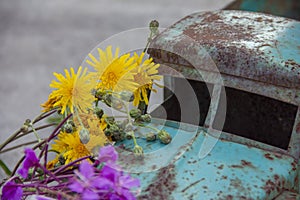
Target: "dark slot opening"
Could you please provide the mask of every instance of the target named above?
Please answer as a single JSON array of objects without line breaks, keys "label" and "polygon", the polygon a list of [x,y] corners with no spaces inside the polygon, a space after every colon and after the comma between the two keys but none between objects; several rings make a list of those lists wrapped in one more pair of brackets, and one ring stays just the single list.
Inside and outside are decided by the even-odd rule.
[{"label": "dark slot opening", "polygon": [[[283,149],[287,149],[288,147],[297,111],[297,106],[270,98],[255,94],[231,88],[227,87],[222,91],[223,95],[226,90],[227,107],[224,127],[220,127],[219,123],[222,117],[218,111],[212,127],[218,130],[222,130],[229,133],[241,136],[268,144]],[[220,102],[218,109],[219,110],[224,102]]]},{"label": "dark slot opening", "polygon": [[[213,85],[198,81],[182,79],[183,78],[170,77],[173,79],[174,87],[175,88],[174,93],[166,87],[164,91],[165,96],[171,96],[161,105],[165,110],[167,115],[167,119],[170,120],[179,121],[191,124],[203,126],[207,115],[211,100],[209,90],[212,91]],[[151,113],[153,117],[163,118],[161,108],[158,108]],[[189,90],[186,86],[188,83],[192,88],[194,94],[190,94]],[[194,103],[197,103],[199,107],[200,113],[194,113],[197,105]],[[184,98],[184,105],[181,105],[177,99]],[[183,119],[181,118],[182,114],[181,110],[189,115],[184,115]],[[197,100],[193,98],[196,94]],[[199,114],[201,115],[199,120]]]}]

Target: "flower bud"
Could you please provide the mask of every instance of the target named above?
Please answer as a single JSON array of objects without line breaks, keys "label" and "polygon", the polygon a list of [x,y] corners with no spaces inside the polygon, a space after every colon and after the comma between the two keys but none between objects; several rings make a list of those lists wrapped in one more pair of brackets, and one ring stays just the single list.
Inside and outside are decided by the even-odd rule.
[{"label": "flower bud", "polygon": [[29,129],[29,126],[24,124],[23,124],[21,128],[21,130],[23,133],[27,133]]},{"label": "flower bud", "polygon": [[109,130],[112,132],[119,132],[120,129],[119,128],[116,124],[113,124],[109,126]]},{"label": "flower bud", "polygon": [[121,100],[114,97],[112,97],[111,100],[111,107],[117,109],[117,110],[121,110],[123,108],[123,104]]},{"label": "flower bud", "polygon": [[79,134],[81,143],[86,144],[89,142],[90,138],[89,131],[85,128],[84,127],[80,130]]},{"label": "flower bud", "polygon": [[120,98],[124,101],[128,102],[132,102],[134,98],[133,93],[129,91],[122,91],[120,94]]},{"label": "flower bud", "polygon": [[123,141],[125,138],[125,134],[122,132],[113,132],[111,137],[113,141]]},{"label": "flower bud", "polygon": [[106,123],[109,124],[113,124],[115,121],[114,117],[106,117],[105,120]]},{"label": "flower bud", "polygon": [[165,144],[169,144],[171,142],[172,138],[168,132],[164,130],[162,130],[158,132],[157,136],[160,141]]},{"label": "flower bud", "polygon": [[152,133],[154,132],[150,132],[146,134],[146,140],[148,141],[152,141],[156,140],[156,134]]},{"label": "flower bud", "polygon": [[95,91],[94,94],[97,99],[102,100],[105,94],[106,94],[105,91],[99,89]]},{"label": "flower bud", "polygon": [[112,102],[112,95],[110,94],[105,94],[103,97],[104,102],[109,106],[111,106]]},{"label": "flower bud", "polygon": [[140,117],[141,115],[141,110],[136,108],[132,108],[134,109],[131,109],[129,113],[131,117],[135,119]]},{"label": "flower bud", "polygon": [[132,140],[134,132],[132,131],[126,132],[126,136],[125,134],[126,139],[130,140],[131,138]]},{"label": "flower bud", "polygon": [[140,116],[140,120],[143,122],[150,123],[151,121],[151,115],[149,114],[145,114]]},{"label": "flower bud", "polygon": [[152,20],[149,25],[150,30],[154,35],[158,34],[158,32],[159,22],[156,20]]},{"label": "flower bud", "polygon": [[97,107],[94,109],[94,112],[97,116],[100,120],[101,119],[104,113],[104,112],[101,108]]},{"label": "flower bud", "polygon": [[112,135],[112,133],[110,129],[108,128],[106,128],[104,132],[104,134],[108,137]]},{"label": "flower bud", "polygon": [[59,155],[58,160],[60,165],[64,165],[65,163],[65,157],[64,159],[63,155]]},{"label": "flower bud", "polygon": [[143,156],[144,155],[143,148],[140,146],[139,145],[135,145],[134,149],[133,150],[134,154],[137,156]]},{"label": "flower bud", "polygon": [[134,127],[131,123],[127,124],[126,124],[125,128],[125,132],[133,131]]},{"label": "flower bud", "polygon": [[31,124],[31,120],[30,119],[26,119],[24,123],[21,128],[21,130],[23,133],[27,133]]},{"label": "flower bud", "polygon": [[67,133],[72,133],[74,131],[73,127],[71,123],[67,123],[63,125],[62,130]]}]

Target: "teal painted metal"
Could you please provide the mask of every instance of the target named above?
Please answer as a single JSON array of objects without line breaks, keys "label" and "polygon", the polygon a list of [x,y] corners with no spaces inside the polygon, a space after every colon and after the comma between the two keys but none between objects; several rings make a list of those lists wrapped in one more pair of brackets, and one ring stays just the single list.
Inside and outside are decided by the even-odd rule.
[{"label": "teal painted metal", "polygon": [[236,0],[229,5],[225,7],[225,9],[236,10],[236,9],[240,10],[256,12],[261,12],[275,15],[279,16],[286,17],[298,20],[300,20],[300,2],[297,0],[283,0],[285,1],[279,0]]},{"label": "teal painted metal", "polygon": [[[300,58],[299,54],[300,50],[300,22],[294,20],[257,13],[253,13],[240,11],[216,11],[212,12],[196,13],[186,17],[173,25],[168,30],[163,32],[153,41],[152,45],[154,52],[149,51],[156,59],[173,64],[185,66],[190,66],[183,60],[177,59],[176,63],[172,60],[172,56],[167,53],[163,54],[157,49],[168,49],[173,52],[179,52],[192,60],[197,56],[200,57],[203,52],[191,52],[199,45],[207,51],[217,65],[220,72],[226,74],[245,78],[279,86],[300,89]],[[190,39],[191,43],[184,48],[177,44],[183,44],[186,39]],[[209,70],[203,60],[200,66],[203,70]],[[179,71],[187,70],[192,67],[185,67],[180,70],[178,66]],[[186,73],[192,73],[188,76],[194,76],[191,69]]]},{"label": "teal painted metal", "polygon": [[[134,157],[130,152],[121,151],[121,161],[125,169],[135,174],[142,181],[142,190],[138,199],[268,199],[299,198],[299,168],[300,146],[300,58],[299,54],[300,44],[300,23],[296,21],[262,14],[237,11],[217,11],[192,14],[176,23],[156,37],[152,43],[149,52],[156,62],[162,63],[161,74],[177,76],[163,66],[171,67],[190,79],[203,81],[190,64],[180,57],[169,52],[179,52],[190,60],[201,58],[203,51],[194,51],[199,43],[207,51],[218,67],[226,86],[290,103],[298,107],[289,144],[286,150],[224,132],[206,157],[200,158],[198,153],[204,144],[205,138],[214,137],[206,122],[203,127],[171,121],[155,120],[150,124],[160,129],[166,129],[174,138],[170,144],[148,143],[143,138],[143,133],[149,131],[144,129],[137,130],[140,135],[139,142],[145,151],[145,159]],[[202,74],[214,85],[220,84],[214,81],[214,72],[206,68],[207,60],[200,59],[198,63]],[[126,149],[132,145],[130,141],[124,141],[121,146]],[[210,105],[210,114],[214,109],[214,105]],[[186,40],[187,36],[193,40]],[[208,118],[215,117],[209,114]]]},{"label": "teal painted metal", "polygon": [[[287,189],[296,189],[294,183],[297,176],[297,161],[291,156],[257,148],[220,139],[209,155],[201,160],[198,155],[200,149],[207,134],[205,129],[186,124],[178,126],[179,123],[168,121],[167,122],[156,119],[151,125],[157,128],[166,130],[172,135],[173,139],[172,143],[168,145],[161,144],[156,142],[150,143],[141,138],[137,140],[143,147],[145,151],[145,159],[139,159],[133,156],[130,157],[126,152],[121,151],[120,158],[123,168],[135,173],[142,183],[142,192],[138,199],[247,199],[272,199]],[[131,141],[126,140],[123,144],[123,148],[128,148],[132,145]],[[136,132],[142,134],[150,130],[143,128]]]}]

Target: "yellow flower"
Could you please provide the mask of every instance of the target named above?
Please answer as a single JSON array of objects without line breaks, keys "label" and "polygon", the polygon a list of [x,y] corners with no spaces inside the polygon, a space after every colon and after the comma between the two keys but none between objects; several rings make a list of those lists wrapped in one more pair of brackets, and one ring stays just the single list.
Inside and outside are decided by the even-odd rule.
[{"label": "yellow flower", "polygon": [[59,98],[56,96],[55,96],[51,93],[48,98],[48,99],[45,103],[41,105],[44,109],[42,112],[46,112],[51,110],[55,107],[53,106],[57,101],[61,98]]},{"label": "yellow flower", "polygon": [[54,75],[58,81],[54,80],[51,82],[50,87],[57,89],[53,91],[49,96],[48,101],[41,105],[45,108],[44,112],[51,109],[57,107],[61,108],[61,112],[63,115],[68,108],[72,114],[74,112],[74,108],[78,109],[79,111],[83,112],[89,107],[91,107],[94,100],[94,98],[91,92],[95,85],[91,80],[91,75],[87,73],[87,69],[86,67],[82,73],[82,67],[79,67],[76,75],[73,68],[69,69],[71,73],[65,69],[65,78],[62,74],[54,73]]},{"label": "yellow flower", "polygon": [[[58,136],[58,139],[54,140],[54,144],[52,144],[52,150],[63,156],[65,160],[65,164],[67,164],[78,159],[83,157],[92,155],[93,153],[94,148],[100,147],[103,146],[109,142],[108,138],[104,135],[103,131],[100,129],[101,123],[100,125],[99,120],[92,120],[88,119],[88,123],[89,125],[88,129],[90,133],[90,139],[88,143],[86,144],[81,143],[79,135],[80,127],[79,128],[79,129],[72,133],[60,132]],[[49,167],[55,165],[58,160],[56,157],[54,160],[48,163]]]},{"label": "yellow flower", "polygon": [[139,86],[133,81],[135,75],[130,71],[138,65],[134,62],[134,58],[130,58],[130,54],[126,54],[119,57],[119,48],[117,48],[114,55],[113,54],[110,46],[108,46],[105,51],[105,52],[98,47],[99,59],[98,61],[91,53],[89,56],[91,60],[87,60],[86,62],[93,67],[96,71],[94,74],[96,79],[98,82],[97,89],[106,90],[111,90],[117,92],[126,90],[133,91]]},{"label": "yellow flower", "polygon": [[88,156],[91,154],[90,153],[84,144],[81,143],[78,132],[76,131],[72,133],[68,133],[62,132],[58,135],[58,140],[54,140],[55,143],[52,146],[52,150],[56,151],[57,152],[64,157],[65,160],[65,164],[67,164],[82,157]]},{"label": "yellow flower", "polygon": [[152,58],[149,58],[143,61],[143,60],[145,53],[143,52],[139,57],[138,54],[134,53],[135,62],[136,62],[138,66],[137,68],[133,70],[135,74],[134,77],[134,81],[139,84],[139,86],[134,92],[134,98],[133,105],[136,106],[138,105],[140,101],[144,101],[148,106],[148,96],[147,91],[150,90],[154,92],[156,92],[156,90],[152,88],[153,83],[155,83],[154,80],[160,80],[161,76],[157,75],[158,71],[157,69],[160,65],[154,63]]},{"label": "yellow flower", "polygon": [[[91,133],[100,131],[101,130],[102,131],[106,128],[107,124],[105,121],[106,115],[103,115],[101,119],[99,121],[99,119],[96,115],[91,112],[87,112],[89,113],[79,113],[78,117],[79,117],[83,126],[87,128]],[[78,127],[81,125],[77,117],[74,117],[74,122],[77,127]],[[96,129],[100,128],[97,131]]]}]

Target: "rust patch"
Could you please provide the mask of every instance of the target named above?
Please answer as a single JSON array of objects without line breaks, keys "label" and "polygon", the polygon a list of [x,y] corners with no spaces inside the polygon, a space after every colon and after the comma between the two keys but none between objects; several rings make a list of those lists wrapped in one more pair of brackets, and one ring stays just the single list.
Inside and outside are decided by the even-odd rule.
[{"label": "rust patch", "polygon": [[285,182],[285,180],[280,178],[279,175],[275,174],[273,177],[273,180],[270,179],[266,181],[265,186],[261,188],[264,189],[267,194],[269,194],[274,191],[276,190],[279,194],[280,193],[284,186]]},{"label": "rust patch", "polygon": [[232,165],[229,167],[236,168],[243,168],[243,166],[239,165]]},{"label": "rust patch", "polygon": [[216,168],[218,168],[218,169],[222,170],[224,167],[224,165],[222,164]]},{"label": "rust patch", "polygon": [[233,196],[231,195],[227,195],[226,200],[233,200]]},{"label": "rust patch", "polygon": [[138,197],[139,200],[152,199],[169,199],[170,196],[174,190],[178,187],[177,183],[175,179],[176,177],[175,166],[172,164],[170,165],[159,170],[159,171],[153,181],[145,190],[140,193],[144,194]]},{"label": "rust patch", "polygon": [[299,133],[300,133],[300,121],[296,126],[296,132]]},{"label": "rust patch", "polygon": [[242,167],[243,166],[245,166],[254,168],[254,167],[251,162],[243,160],[241,160]]},{"label": "rust patch", "polygon": [[291,169],[294,171],[298,170],[297,169],[297,162],[295,161],[294,160],[291,164],[293,168]]},{"label": "rust patch", "polygon": [[200,182],[206,179],[204,178],[201,179],[196,181],[192,183],[186,187],[182,190],[181,191],[183,194],[185,192],[190,188],[194,186]]},{"label": "rust patch", "polygon": [[274,160],[274,159],[271,155],[270,153],[266,153],[265,155],[264,153],[264,157],[270,160]]},{"label": "rust patch", "polygon": [[248,167],[255,168],[255,166],[253,166],[251,162],[245,160],[241,160],[241,164],[239,165],[230,165],[230,167],[235,168],[241,168]]}]

